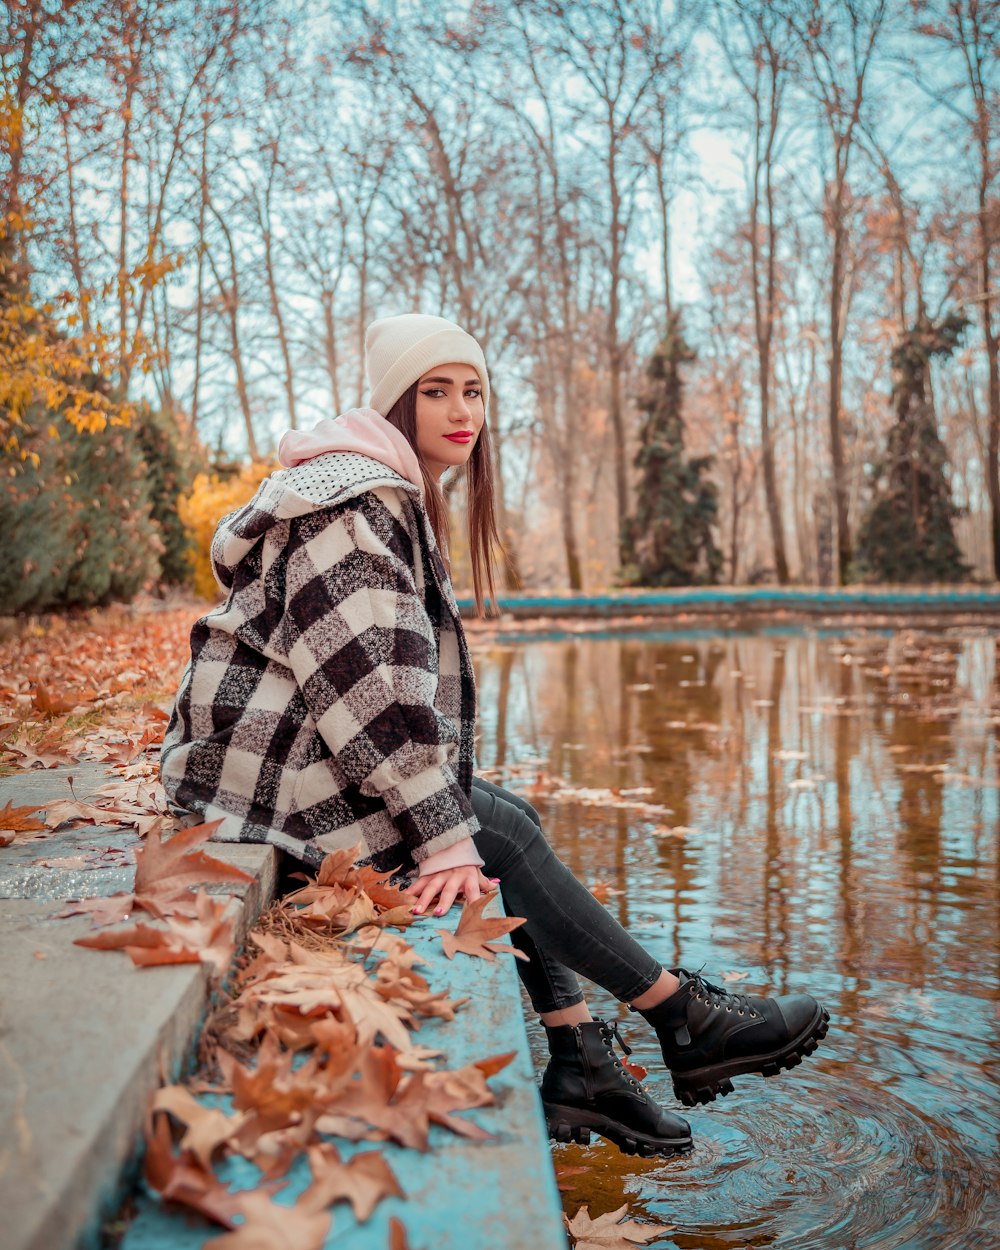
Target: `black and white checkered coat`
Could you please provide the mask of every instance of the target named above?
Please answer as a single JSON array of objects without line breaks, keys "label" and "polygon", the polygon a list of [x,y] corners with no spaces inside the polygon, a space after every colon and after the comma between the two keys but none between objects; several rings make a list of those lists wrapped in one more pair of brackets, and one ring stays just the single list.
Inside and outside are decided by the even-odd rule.
[{"label": "black and white checkered coat", "polygon": [[205,820],[223,819],[216,837],[275,844],[316,865],[328,851],[364,843],[364,857],[380,869],[408,868],[479,830],[470,802],[476,702],[474,674],[454,594],[416,485],[363,454],[328,453],[266,479],[251,502],[222,521],[212,543],[215,572],[229,593],[226,603],[199,620],[192,631],[192,659],[182,681],[162,750],[161,779],[176,806]]}]

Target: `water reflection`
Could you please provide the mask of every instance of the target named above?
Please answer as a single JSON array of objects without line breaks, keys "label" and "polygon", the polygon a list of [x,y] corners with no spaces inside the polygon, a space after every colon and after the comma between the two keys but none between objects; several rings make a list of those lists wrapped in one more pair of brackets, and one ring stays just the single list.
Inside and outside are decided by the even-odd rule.
[{"label": "water reflection", "polygon": [[[592,1214],[629,1202],[677,1231],[655,1244],[680,1250],[775,1246],[824,1249],[1000,1247],[998,1051],[998,734],[1000,730],[1000,644],[987,635],[830,633],[559,638],[476,646],[481,702],[480,765],[491,777],[533,799],[554,845],[583,881],[607,887],[607,906],[666,964],[702,965],[711,978],[747,973],[739,989],[812,990],[830,1006],[835,1022],[816,1059],[770,1082],[746,1077],[728,1099],[691,1114],[698,1149],[684,1161],[635,1162],[604,1145],[557,1148],[557,1162],[593,1165],[565,1179],[568,1208],[589,1202]],[[594,991],[596,1010],[619,1016],[658,1096],[672,1106],[669,1082],[649,1035],[608,995]],[[618,807],[581,802],[603,787]]]}]

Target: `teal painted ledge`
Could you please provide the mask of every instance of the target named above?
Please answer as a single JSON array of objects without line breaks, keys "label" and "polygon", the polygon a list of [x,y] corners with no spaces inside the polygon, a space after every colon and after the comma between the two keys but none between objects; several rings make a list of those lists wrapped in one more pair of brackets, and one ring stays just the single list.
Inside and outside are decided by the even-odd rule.
[{"label": "teal painted ledge", "polygon": [[[498,602],[501,613],[517,618],[547,616],[620,617],[640,615],[668,616],[674,614],[734,615],[782,612],[799,615],[872,613],[925,615],[966,613],[1000,615],[1000,587],[993,585],[985,587],[863,587],[840,589],[773,587],[695,587],[666,590],[617,590],[601,592],[537,591],[502,595]],[[472,596],[463,594],[457,598],[462,615],[472,616],[476,608]]]},{"label": "teal painted ledge", "polygon": [[[442,1065],[453,1069],[498,1053],[516,1052],[513,1062],[489,1080],[497,1105],[460,1114],[475,1121],[492,1137],[474,1142],[432,1125],[429,1152],[422,1153],[387,1142],[355,1144],[331,1137],[345,1161],[359,1151],[379,1150],[389,1162],[407,1198],[382,1200],[367,1223],[357,1224],[347,1203],[336,1203],[325,1250],[385,1250],[389,1243],[389,1219],[396,1215],[405,1226],[409,1245],[417,1250],[564,1250],[567,1244],[552,1158],[530,1055],[514,959],[502,954],[495,963],[459,955],[452,962],[445,958],[436,929],[456,926],[461,908],[454,906],[445,918],[428,918],[410,927],[404,935],[427,965],[419,968],[434,990],[448,988],[452,997],[470,1000],[452,1022],[425,1021],[416,1036],[418,1044],[443,1050]],[[166,1207],[144,1190],[138,1197],[138,1209],[119,1250],[198,1250],[216,1230],[203,1221]],[[259,1184],[258,1170],[242,1159],[231,1158],[218,1167],[218,1175],[235,1190]],[[289,1185],[274,1196],[274,1202],[291,1204],[310,1182],[309,1168],[300,1155],[288,1176]],[[494,899],[487,914],[501,914]]]}]

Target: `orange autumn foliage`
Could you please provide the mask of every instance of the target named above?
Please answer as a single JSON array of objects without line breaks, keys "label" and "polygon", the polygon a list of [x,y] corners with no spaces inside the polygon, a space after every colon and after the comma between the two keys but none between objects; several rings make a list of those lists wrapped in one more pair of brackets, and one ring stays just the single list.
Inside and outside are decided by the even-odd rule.
[{"label": "orange autumn foliage", "polygon": [[212,539],[219,521],[226,515],[249,501],[262,481],[280,466],[267,461],[258,461],[245,466],[235,475],[225,476],[215,473],[197,475],[189,492],[178,499],[178,511],[182,521],[191,538],[192,549],[190,554],[195,592],[204,599],[213,600],[219,598],[220,590],[212,571],[210,555]]}]

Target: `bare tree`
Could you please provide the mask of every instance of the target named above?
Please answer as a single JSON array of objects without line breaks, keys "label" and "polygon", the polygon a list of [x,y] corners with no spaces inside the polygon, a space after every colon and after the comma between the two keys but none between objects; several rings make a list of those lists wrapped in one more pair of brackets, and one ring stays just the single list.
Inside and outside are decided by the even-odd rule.
[{"label": "bare tree", "polygon": [[998,301],[992,288],[994,252],[1000,242],[1000,218],[996,206],[996,191],[1000,162],[998,158],[998,126],[997,93],[1000,88],[997,53],[1000,42],[1000,3],[996,0],[946,0],[932,4],[923,0],[914,6],[918,31],[931,46],[936,45],[957,60],[967,95],[921,75],[924,87],[945,107],[959,117],[976,158],[974,194],[976,290],[969,302],[978,314],[983,334],[987,371],[986,422],[986,478],[991,518],[991,539],[994,577],[1000,579],[1000,350],[995,312]]},{"label": "bare tree", "polygon": [[829,293],[829,359],[828,420],[836,525],[837,583],[846,583],[853,554],[849,517],[849,483],[843,442],[842,399],[847,286],[848,223],[851,209],[850,174],[867,88],[867,78],[886,15],[886,0],[817,0],[806,17],[795,5],[789,9],[809,65],[808,85],[818,98],[830,142],[832,170],[824,192],[824,219],[831,238]]},{"label": "bare tree", "polygon": [[[780,224],[775,191],[778,168],[783,103],[793,61],[794,35],[781,13],[761,0],[736,0],[733,13],[728,6],[722,10],[719,37],[732,71],[750,107],[749,218],[748,242],[750,258],[759,395],[759,414],[763,481],[777,580],[784,586],[789,580],[781,497],[775,466],[776,431],[772,412],[773,346],[779,304],[778,257]],[[742,34],[741,45],[734,45],[726,30],[730,17],[734,15]]]}]

